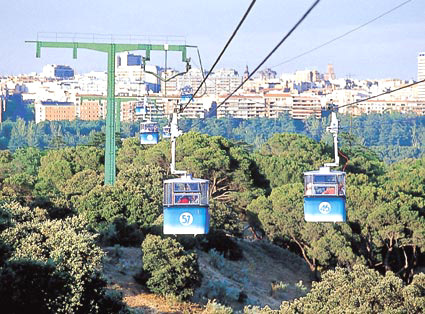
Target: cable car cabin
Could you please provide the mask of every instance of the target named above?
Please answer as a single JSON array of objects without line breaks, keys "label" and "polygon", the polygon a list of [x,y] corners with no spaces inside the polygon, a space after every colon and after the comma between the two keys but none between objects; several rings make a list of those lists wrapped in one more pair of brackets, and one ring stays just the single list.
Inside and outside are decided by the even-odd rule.
[{"label": "cable car cabin", "polygon": [[171,128],[168,126],[164,126],[162,132],[162,137],[165,138],[171,138]]},{"label": "cable car cabin", "polygon": [[140,143],[143,144],[157,144],[159,139],[158,124],[159,123],[153,122],[141,122],[140,125]]},{"label": "cable car cabin", "polygon": [[209,232],[209,225],[210,217],[209,213],[208,188],[209,181],[201,179],[192,179],[191,176],[182,176],[181,178],[164,180],[164,200],[163,204],[164,216],[164,221],[163,230],[164,234],[205,234]]},{"label": "cable car cabin", "polygon": [[307,222],[341,222],[346,221],[346,213],[345,176],[345,172],[337,171],[332,171],[327,167],[321,167],[319,171],[310,171],[304,173],[304,217]]}]

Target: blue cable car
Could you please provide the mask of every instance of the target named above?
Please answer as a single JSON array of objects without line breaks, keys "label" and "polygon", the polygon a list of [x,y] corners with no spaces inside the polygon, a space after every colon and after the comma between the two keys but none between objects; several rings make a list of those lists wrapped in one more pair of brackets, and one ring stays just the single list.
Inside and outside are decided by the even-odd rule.
[{"label": "blue cable car", "polygon": [[345,172],[339,171],[331,171],[330,168],[325,166],[326,167],[321,167],[319,171],[310,171],[304,173],[304,217],[307,222],[342,222],[346,221],[346,206],[345,183]]},{"label": "blue cable car", "polygon": [[182,177],[175,179],[164,180],[164,192],[163,209],[164,213],[163,234],[205,234],[209,232],[209,222],[210,220],[209,209],[208,190],[209,180],[197,179],[193,178],[189,175],[183,175]]},{"label": "blue cable car", "polygon": [[164,126],[162,132],[162,137],[165,138],[171,138],[171,127],[169,126]]},{"label": "blue cable car", "polygon": [[148,121],[147,123],[146,121],[140,123],[140,143],[143,144],[157,144],[159,139],[158,123]]}]

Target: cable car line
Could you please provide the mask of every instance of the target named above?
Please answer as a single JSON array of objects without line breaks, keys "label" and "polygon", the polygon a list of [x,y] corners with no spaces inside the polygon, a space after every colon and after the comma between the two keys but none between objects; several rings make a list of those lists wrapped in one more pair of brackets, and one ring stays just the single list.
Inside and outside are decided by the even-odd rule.
[{"label": "cable car line", "polygon": [[[229,99],[257,72],[263,65],[277,50],[286,40],[298,27],[311,12],[316,6],[320,1],[321,0],[316,0],[303,15],[291,29],[269,53],[260,63],[240,85],[221,102],[212,112],[216,111],[216,110],[224,104]],[[199,122],[192,126],[192,128],[197,125],[203,120],[206,118],[202,118]]]},{"label": "cable car line", "polygon": [[355,105],[359,103],[363,102],[385,95],[401,90],[407,88],[411,87],[418,84],[423,83],[425,82],[425,79],[406,85],[396,89],[392,90],[376,95],[360,100],[347,104],[340,106],[337,108],[342,108]]},{"label": "cable car line", "polygon": [[198,87],[195,92],[184,107],[183,106],[179,113],[183,112],[190,103],[206,81],[208,77],[212,72],[213,70],[220,60],[222,56],[228,47],[238,31],[244,22],[246,18],[250,12],[256,1],[257,0],[253,0],[246,11],[242,18],[235,29],[225,45],[216,60],[211,68]]},{"label": "cable car line", "polygon": [[387,15],[398,9],[403,6],[412,1],[413,0],[407,0],[393,8],[364,23],[338,36],[330,40],[315,47],[297,55],[271,67],[272,68],[274,68],[290,62],[308,54],[315,51],[336,41],[362,28]]}]

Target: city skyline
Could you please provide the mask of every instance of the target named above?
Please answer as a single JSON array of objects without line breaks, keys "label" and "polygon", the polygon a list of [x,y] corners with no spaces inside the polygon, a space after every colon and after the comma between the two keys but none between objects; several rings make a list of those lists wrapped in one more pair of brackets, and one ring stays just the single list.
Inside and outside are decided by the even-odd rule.
[{"label": "city skyline", "polygon": [[[36,3],[26,3],[22,1],[8,2],[3,5],[6,13],[3,17],[3,29],[0,34],[3,44],[0,53],[0,75],[13,75],[34,72],[40,73],[44,64],[66,64],[76,69],[77,73],[106,70],[106,57],[99,53],[80,50],[76,61],[72,59],[72,51],[68,49],[44,49],[40,59],[35,59],[35,48],[33,44],[26,44],[24,40],[36,40],[38,31],[110,34],[143,34],[147,36],[170,35],[184,36],[188,44],[199,46],[204,68],[209,69],[251,1],[240,0],[231,2],[219,1],[198,3],[192,0],[182,3],[165,0],[158,0],[156,8],[133,0],[120,4],[110,1],[59,3],[49,0],[44,0]],[[412,0],[391,13],[339,40],[311,53],[287,63],[281,64],[289,59],[324,43],[372,19],[404,2],[400,0],[380,1],[372,2],[363,0],[347,4],[336,0],[323,1],[265,65],[280,74],[306,69],[315,69],[324,74],[328,63],[333,64],[337,77],[349,76],[360,79],[390,78],[417,79],[417,57],[419,52],[425,51],[423,36],[425,29],[421,14],[425,9],[424,1]],[[251,71],[277,43],[313,1],[301,1],[293,3],[274,0],[266,2],[258,1],[216,68],[234,68],[242,74],[246,64]],[[169,66],[177,68],[184,65],[170,55]],[[154,55],[151,62],[160,65],[164,56]],[[198,67],[196,51],[192,51],[193,66]]]}]

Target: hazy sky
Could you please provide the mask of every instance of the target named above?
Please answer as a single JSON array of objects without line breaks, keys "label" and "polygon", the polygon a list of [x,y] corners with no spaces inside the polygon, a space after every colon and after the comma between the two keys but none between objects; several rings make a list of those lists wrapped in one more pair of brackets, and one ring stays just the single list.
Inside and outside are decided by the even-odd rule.
[{"label": "hazy sky", "polygon": [[[252,0],[157,0],[153,1],[133,0],[70,0],[66,1],[50,0],[0,0],[2,12],[0,16],[0,74],[12,74],[40,72],[45,64],[67,64],[75,68],[79,73],[106,69],[106,54],[79,50],[78,60],[73,60],[71,49],[43,49],[41,59],[35,59],[35,44],[26,44],[24,40],[36,40],[38,32],[57,32],[143,35],[155,37],[162,36],[183,36],[188,44],[199,46],[204,68],[209,69]],[[388,78],[417,79],[417,56],[419,51],[425,51],[425,0],[413,0],[399,9],[371,24],[323,48],[284,65],[272,67],[288,59],[325,42],[401,4],[405,0],[322,0],[313,12],[272,57],[267,65],[279,73],[314,68],[324,73],[328,63],[333,63],[337,77],[370,78]],[[311,4],[314,0],[257,0],[252,11],[219,64],[216,68],[234,68],[243,73],[246,64],[252,70],[282,38]],[[169,65],[179,69],[182,65],[177,57],[170,56]],[[163,63],[163,55],[158,52],[152,60],[156,63]]]}]

